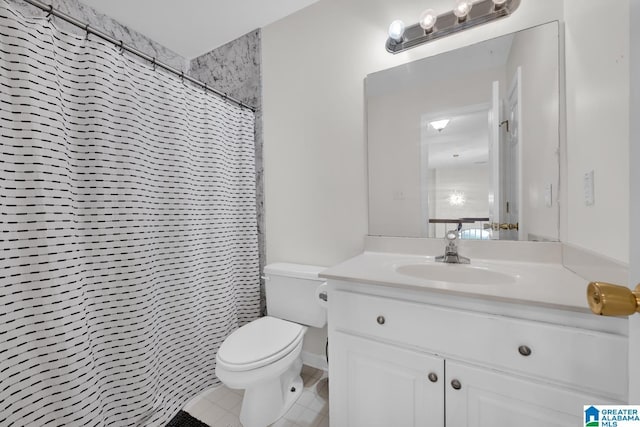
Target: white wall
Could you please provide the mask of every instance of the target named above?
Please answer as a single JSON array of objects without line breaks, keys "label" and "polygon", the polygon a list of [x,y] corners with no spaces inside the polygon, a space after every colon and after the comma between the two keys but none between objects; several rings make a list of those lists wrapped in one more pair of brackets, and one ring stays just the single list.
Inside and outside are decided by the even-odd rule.
[{"label": "white wall", "polygon": [[[361,252],[367,228],[367,173],[363,79],[369,73],[561,18],[566,11],[567,124],[568,156],[566,166],[568,184],[560,190],[568,202],[562,205],[561,239],[622,261],[628,261],[628,90],[628,18],[622,5],[628,5],[628,0],[620,0],[603,14],[602,2],[594,0],[547,0],[523,1],[514,16],[442,39],[396,55],[388,54],[384,48],[387,24],[397,17],[412,24],[427,5],[440,13],[451,9],[450,0],[419,1],[415,0],[321,0],[315,4],[263,29],[263,56],[267,262],[286,261],[330,265]],[[582,204],[582,174],[590,169],[596,170],[596,204],[590,208]]]},{"label": "white wall", "polygon": [[440,13],[451,10],[450,0],[419,1],[415,0],[321,0],[315,4],[263,29],[263,62],[265,146],[265,187],[267,262],[284,261],[332,265],[360,252],[367,229],[367,180],[364,100],[363,81],[367,74],[394,66],[557,19],[562,18],[562,2],[555,0],[524,1],[516,13],[509,18],[454,35],[396,55],[388,54],[384,47],[387,27],[392,20],[398,18],[411,23],[416,22],[421,11],[428,6]]},{"label": "white wall", "polygon": [[[557,195],[559,183],[559,104],[548,102],[559,98],[559,69],[550,65],[558,61],[558,49],[549,46],[558,46],[558,28],[554,26],[544,26],[532,31],[516,33],[506,68],[509,83],[502,93],[502,97],[506,100],[518,67],[522,69],[521,82],[521,105],[522,122],[519,127],[519,133],[521,154],[522,204],[519,210],[519,220],[524,226],[525,235],[532,234],[552,240],[558,240],[559,214],[555,200],[550,208],[545,205],[545,185],[552,184],[552,194]],[[540,126],[544,123],[551,126]]]},{"label": "white wall", "polygon": [[[615,7],[606,7],[604,14],[602,0],[565,0],[566,40],[567,143],[568,204],[566,226],[560,227],[563,232],[562,240],[624,262],[629,262],[629,240],[628,236],[629,220],[629,66],[629,0],[615,0]],[[590,170],[595,171],[595,206],[585,206],[583,198],[583,175]]]}]

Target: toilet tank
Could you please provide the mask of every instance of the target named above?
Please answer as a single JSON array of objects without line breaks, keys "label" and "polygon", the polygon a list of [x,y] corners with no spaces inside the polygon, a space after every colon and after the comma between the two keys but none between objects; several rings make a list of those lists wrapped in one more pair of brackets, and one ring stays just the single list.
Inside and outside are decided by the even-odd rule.
[{"label": "toilet tank", "polygon": [[275,263],[265,266],[264,271],[267,311],[268,315],[301,324],[314,327],[323,327],[327,321],[327,309],[320,304],[320,300],[317,294],[318,287],[325,282],[317,276],[326,267],[287,263]]}]

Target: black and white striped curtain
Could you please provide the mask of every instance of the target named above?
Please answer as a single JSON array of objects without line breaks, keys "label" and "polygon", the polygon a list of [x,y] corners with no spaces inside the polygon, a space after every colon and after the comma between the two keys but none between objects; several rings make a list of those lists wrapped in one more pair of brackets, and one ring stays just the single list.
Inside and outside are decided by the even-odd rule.
[{"label": "black and white striped curtain", "polygon": [[104,426],[163,425],[196,393],[215,384],[215,354],[223,339],[236,327],[259,316],[259,285],[254,160],[253,113],[229,104],[121,52],[119,48],[93,37],[86,38],[62,32],[45,19],[25,19],[0,1],[0,426]]}]

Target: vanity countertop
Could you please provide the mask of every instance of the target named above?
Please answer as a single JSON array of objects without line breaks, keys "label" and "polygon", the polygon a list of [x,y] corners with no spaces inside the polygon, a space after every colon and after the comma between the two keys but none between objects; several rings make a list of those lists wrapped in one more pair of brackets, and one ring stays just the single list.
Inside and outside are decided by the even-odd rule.
[{"label": "vanity countertop", "polygon": [[325,270],[319,276],[323,278],[351,282],[361,282],[390,287],[418,290],[522,304],[583,312],[589,312],[586,296],[587,281],[558,263],[552,263],[472,259],[469,265],[436,263],[433,256],[414,255],[380,252],[365,252],[357,256]]}]

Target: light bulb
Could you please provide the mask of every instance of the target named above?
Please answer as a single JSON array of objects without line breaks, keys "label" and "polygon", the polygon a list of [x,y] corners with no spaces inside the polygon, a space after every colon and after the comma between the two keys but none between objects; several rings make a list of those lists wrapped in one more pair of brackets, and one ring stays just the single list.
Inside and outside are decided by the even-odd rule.
[{"label": "light bulb", "polygon": [[457,0],[456,5],[453,10],[454,15],[460,20],[465,20],[470,11],[472,7],[472,2],[468,0]]},{"label": "light bulb", "polygon": [[432,31],[435,24],[437,20],[437,16],[433,10],[434,9],[426,9],[420,16],[419,21],[419,25],[427,32]]},{"label": "light bulb", "polygon": [[388,31],[388,35],[392,40],[396,42],[400,42],[403,40],[403,36],[405,29],[405,25],[403,21],[399,20],[394,20],[390,25]]}]

